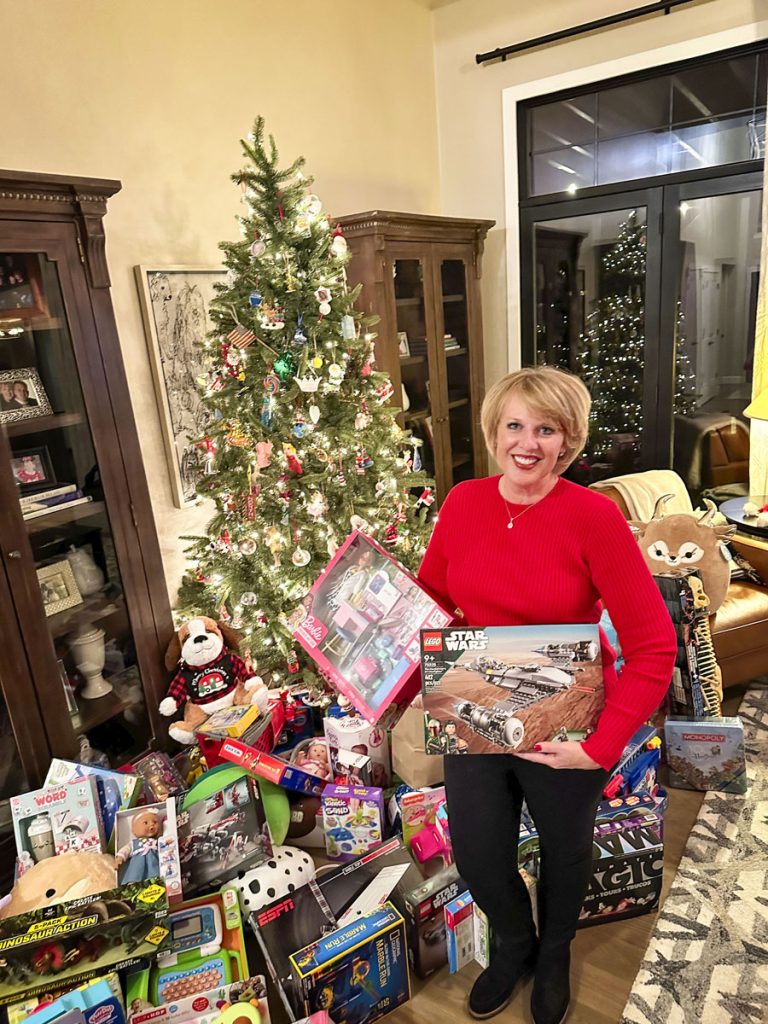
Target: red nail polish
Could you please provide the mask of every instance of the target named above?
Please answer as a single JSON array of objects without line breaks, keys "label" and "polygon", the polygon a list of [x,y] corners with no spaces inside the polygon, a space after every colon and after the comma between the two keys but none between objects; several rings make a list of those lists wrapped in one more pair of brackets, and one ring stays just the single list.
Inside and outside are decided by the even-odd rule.
[{"label": "red nail polish", "polygon": [[539,752],[543,749],[542,748],[540,744],[536,744],[533,749],[534,749],[535,752]]}]

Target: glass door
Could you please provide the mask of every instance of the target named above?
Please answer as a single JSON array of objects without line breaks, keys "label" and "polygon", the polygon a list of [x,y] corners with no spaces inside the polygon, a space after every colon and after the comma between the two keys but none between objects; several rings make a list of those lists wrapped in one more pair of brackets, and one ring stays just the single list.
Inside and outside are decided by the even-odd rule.
[{"label": "glass door", "polygon": [[442,329],[437,341],[444,360],[445,392],[450,444],[450,476],[446,483],[448,489],[456,483],[473,478],[475,474],[475,446],[477,441],[474,430],[472,398],[472,368],[470,359],[468,290],[467,285],[467,264],[463,258],[438,258],[440,281],[440,312],[442,316]]},{"label": "glass door", "polygon": [[[101,367],[89,365],[81,334],[89,330],[88,311],[63,255],[78,257],[71,228],[56,225],[49,250],[31,251],[20,246],[20,229],[0,239],[0,471],[8,500],[0,512],[4,541],[13,540],[5,554],[10,590],[37,693],[26,696],[41,703],[51,752],[63,756],[78,754],[79,736],[87,736],[93,747],[107,752],[116,766],[148,746],[151,728],[144,697],[131,617],[117,556],[112,517],[104,494],[109,460],[119,458],[114,422],[105,410]],[[112,505],[119,515],[131,515],[124,495]],[[92,430],[91,417],[98,418],[99,431]]]}]

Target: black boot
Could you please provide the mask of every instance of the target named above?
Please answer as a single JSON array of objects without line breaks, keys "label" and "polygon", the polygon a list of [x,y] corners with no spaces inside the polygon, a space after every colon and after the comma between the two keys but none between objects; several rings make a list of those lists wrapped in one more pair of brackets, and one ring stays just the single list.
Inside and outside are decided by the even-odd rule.
[{"label": "black boot", "polygon": [[570,1002],[570,949],[569,945],[552,950],[542,949],[537,962],[531,1002],[531,1008],[534,1024],[562,1024],[566,1019]]},{"label": "black boot", "polygon": [[516,954],[510,954],[501,947],[494,951],[490,965],[478,977],[473,985],[469,996],[468,1007],[470,1015],[476,1019],[486,1019],[495,1015],[505,1008],[511,998],[517,983],[532,973],[535,967],[538,948],[538,943],[533,940],[530,946]]}]

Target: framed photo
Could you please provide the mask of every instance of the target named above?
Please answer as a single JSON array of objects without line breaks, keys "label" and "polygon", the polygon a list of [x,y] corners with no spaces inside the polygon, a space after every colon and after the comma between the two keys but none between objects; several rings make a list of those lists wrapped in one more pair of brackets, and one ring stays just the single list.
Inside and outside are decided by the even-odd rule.
[{"label": "framed photo", "polygon": [[0,322],[7,320],[25,320],[49,315],[42,286],[39,260],[37,256],[27,253],[0,253]]},{"label": "framed photo", "polygon": [[38,371],[34,368],[21,368],[17,369],[0,371],[0,423],[8,423],[51,414],[53,410],[43,387]]},{"label": "framed photo", "polygon": [[173,266],[153,268],[138,265],[135,270],[174,500],[176,508],[188,507],[196,502],[196,485],[204,474],[205,462],[204,453],[196,443],[205,433],[212,414],[203,403],[198,378],[206,376],[207,367],[202,344],[213,325],[209,317],[209,304],[215,295],[214,284],[224,279],[225,271],[217,268]]},{"label": "framed photo", "polygon": [[36,571],[45,609],[46,616],[50,616],[64,610],[82,603],[83,599],[78,588],[69,561],[64,560],[41,568]]},{"label": "framed photo", "polygon": [[19,486],[22,494],[31,493],[50,487],[55,483],[53,468],[49,452],[46,446],[15,451],[11,459],[11,466],[14,479]]},{"label": "framed photo", "polygon": [[399,331],[397,334],[399,355],[405,357],[410,356],[410,348],[407,333],[406,331]]}]

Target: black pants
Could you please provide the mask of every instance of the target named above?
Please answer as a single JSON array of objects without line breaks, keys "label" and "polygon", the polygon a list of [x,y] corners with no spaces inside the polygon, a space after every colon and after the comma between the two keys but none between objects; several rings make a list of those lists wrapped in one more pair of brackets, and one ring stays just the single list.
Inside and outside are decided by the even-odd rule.
[{"label": "black pants", "polygon": [[541,870],[539,889],[539,928],[542,950],[555,949],[571,942],[591,875],[595,813],[608,773],[603,770],[555,769],[508,755],[469,755],[444,757],[447,802],[452,843],[458,869],[480,908],[486,913],[500,947],[510,956],[525,955],[535,935],[528,890],[518,872],[517,853],[522,801],[524,797],[540,836]]}]

